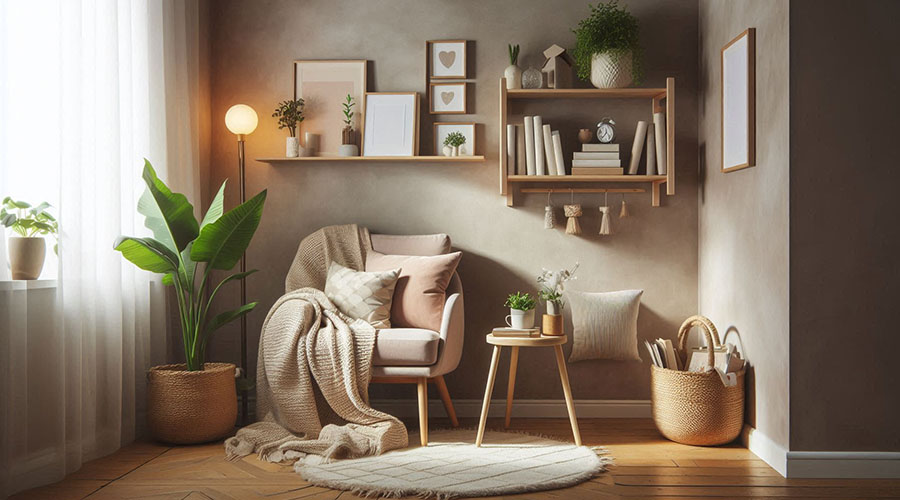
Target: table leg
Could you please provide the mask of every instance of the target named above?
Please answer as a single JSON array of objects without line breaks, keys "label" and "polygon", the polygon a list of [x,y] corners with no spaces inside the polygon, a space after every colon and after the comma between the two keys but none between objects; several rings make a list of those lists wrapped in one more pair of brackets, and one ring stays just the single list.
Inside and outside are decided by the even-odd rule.
[{"label": "table leg", "polygon": [[492,391],[496,375],[499,359],[501,347],[496,345],[495,344],[492,356],[491,364],[488,376],[482,410],[480,417],[479,425],[476,440],[476,446],[479,447],[481,446],[491,399]]},{"label": "table leg", "polygon": [[508,428],[510,424],[512,406],[513,400],[518,357],[519,353],[519,346],[514,346],[512,347],[509,375],[505,420],[504,427]]},{"label": "table leg", "polygon": [[561,345],[555,345],[555,349],[560,378],[562,384],[568,413],[576,445],[581,447],[582,443],[573,401],[572,394],[568,378],[566,363]]}]

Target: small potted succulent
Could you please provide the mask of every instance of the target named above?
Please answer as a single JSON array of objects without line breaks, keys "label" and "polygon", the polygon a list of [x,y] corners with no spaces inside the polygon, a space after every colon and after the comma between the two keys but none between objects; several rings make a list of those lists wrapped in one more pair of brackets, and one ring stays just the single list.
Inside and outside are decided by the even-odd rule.
[{"label": "small potted succulent", "polygon": [[538,296],[546,303],[546,314],[543,315],[542,322],[543,335],[564,335],[562,311],[564,306],[563,294],[565,281],[576,279],[574,275],[579,265],[576,263],[575,267],[571,270],[562,269],[557,271],[542,270],[542,274],[537,278],[537,282],[542,286]]},{"label": "small potted succulent", "polygon": [[590,81],[596,88],[620,88],[640,83],[642,74],[641,59],[641,49],[639,45],[639,27],[637,18],[617,4],[617,0],[611,0],[606,3],[600,3],[595,6],[589,5],[591,12],[590,16],[582,20],[573,31],[576,37],[576,45],[573,53],[579,78]]},{"label": "small potted succulent", "polygon": [[450,132],[443,141],[444,146],[442,150],[444,156],[460,156],[460,149],[466,142],[466,137],[460,132]]},{"label": "small potted succulent", "polygon": [[278,129],[288,129],[290,135],[286,141],[286,157],[291,158],[301,156],[301,149],[297,128],[300,122],[304,120],[303,112],[304,102],[303,98],[282,101],[271,116],[278,118]]},{"label": "small potted succulent", "polygon": [[348,93],[342,105],[342,112],[344,116],[343,120],[344,126],[342,130],[342,143],[339,149],[339,156],[346,157],[355,156],[359,156],[359,149],[355,139],[355,131],[353,128],[353,121],[354,113],[353,108],[356,104],[354,98]]},{"label": "small potted succulent", "polygon": [[[35,206],[23,201],[17,201],[8,196],[3,201],[0,210],[0,222],[3,226],[11,229],[16,235],[9,238],[8,247],[12,280],[35,280],[39,278],[44,264],[46,251],[45,236],[50,235],[56,237],[58,232],[58,224],[56,220],[47,210],[50,206],[46,201]],[[58,247],[54,246],[54,252]]]},{"label": "small potted succulent", "polygon": [[524,329],[533,328],[534,324],[534,311],[536,304],[535,299],[528,293],[517,292],[509,295],[504,305],[510,308],[510,313],[506,318],[507,325],[513,328]]},{"label": "small potted succulent", "polygon": [[510,65],[504,70],[504,77],[506,81],[506,89],[521,89],[522,71],[521,69],[517,64],[519,53],[519,44],[513,45],[509,44],[508,48]]}]

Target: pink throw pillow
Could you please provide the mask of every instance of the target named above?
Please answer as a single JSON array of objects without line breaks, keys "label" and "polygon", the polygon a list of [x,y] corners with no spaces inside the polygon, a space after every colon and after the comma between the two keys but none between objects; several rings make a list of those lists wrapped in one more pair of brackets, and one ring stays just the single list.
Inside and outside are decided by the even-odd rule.
[{"label": "pink throw pillow", "polygon": [[400,276],[395,287],[391,311],[391,327],[420,328],[439,331],[441,326],[446,290],[461,258],[461,252],[432,256],[386,255],[373,251],[369,251],[366,258],[366,272],[385,271],[401,268]]}]

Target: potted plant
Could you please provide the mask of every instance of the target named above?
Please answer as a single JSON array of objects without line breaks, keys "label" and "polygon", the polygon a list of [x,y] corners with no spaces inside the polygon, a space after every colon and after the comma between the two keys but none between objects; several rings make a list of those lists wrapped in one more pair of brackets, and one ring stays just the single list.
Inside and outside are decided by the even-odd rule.
[{"label": "potted plant", "polygon": [[444,147],[442,149],[444,156],[459,156],[460,151],[460,147],[466,143],[466,137],[460,132],[450,132],[445,138],[443,142]]},{"label": "potted plant", "polygon": [[504,76],[506,80],[506,89],[520,89],[522,85],[521,78],[522,80],[522,70],[517,64],[519,52],[519,44],[513,45],[509,44],[508,48],[510,65],[504,70]]},{"label": "potted plant", "polygon": [[[58,230],[58,224],[56,220],[47,210],[50,206],[46,201],[35,206],[23,201],[17,201],[8,196],[3,201],[0,210],[0,222],[3,226],[11,229],[18,236],[11,236],[8,243],[10,265],[12,280],[35,280],[39,278],[44,264],[46,251],[45,236],[50,235],[56,237]],[[54,252],[58,247],[54,245]]]},{"label": "potted plant", "polygon": [[283,129],[287,128],[290,134],[286,141],[286,157],[292,158],[300,156],[300,149],[299,137],[297,134],[297,125],[304,120],[303,112],[304,102],[302,98],[282,101],[271,116],[278,118],[278,128]]},{"label": "potted plant", "polygon": [[579,22],[578,26],[574,31],[576,38],[576,44],[573,52],[579,77],[584,80],[589,80],[596,88],[618,88],[640,83],[642,74],[641,51],[639,44],[639,27],[637,19],[624,8],[619,6],[616,0],[612,0],[607,3],[600,3],[595,6],[590,5],[591,15]]},{"label": "potted plant", "polygon": [[509,295],[504,305],[510,308],[510,314],[506,320],[509,327],[523,329],[533,328],[534,324],[534,311],[536,303],[535,299],[528,293],[517,292]]},{"label": "potted plant", "polygon": [[355,132],[353,128],[353,118],[354,114],[353,107],[356,103],[351,95],[349,93],[342,104],[342,108],[344,128],[342,130],[342,143],[339,149],[339,156],[345,157],[358,156],[359,150],[355,140]]},{"label": "potted plant", "polygon": [[542,270],[542,274],[536,280],[542,285],[538,296],[546,303],[546,314],[543,315],[542,322],[542,330],[544,335],[564,335],[562,313],[564,305],[563,294],[565,282],[576,278],[574,275],[578,267],[577,262],[575,266],[571,271],[564,269],[556,271]]},{"label": "potted plant", "polygon": [[237,414],[237,403],[235,383],[235,365],[228,363],[205,363],[207,342],[217,329],[253,310],[257,303],[242,304],[238,308],[211,316],[211,306],[226,283],[243,279],[257,270],[232,274],[211,287],[212,270],[230,271],[241,258],[257,229],[263,210],[266,194],[265,190],[244,203],[228,211],[224,211],[224,182],[219,189],[201,222],[195,220],[193,207],[183,194],[172,192],[157,176],[150,163],[146,159],[142,177],[148,187],[136,206],[154,236],[150,237],[120,236],[113,246],[125,258],[143,270],[163,274],[162,283],[174,287],[180,315],[185,364],[154,366],[148,374],[148,426],[155,439],[178,444],[208,442],[232,433]]}]

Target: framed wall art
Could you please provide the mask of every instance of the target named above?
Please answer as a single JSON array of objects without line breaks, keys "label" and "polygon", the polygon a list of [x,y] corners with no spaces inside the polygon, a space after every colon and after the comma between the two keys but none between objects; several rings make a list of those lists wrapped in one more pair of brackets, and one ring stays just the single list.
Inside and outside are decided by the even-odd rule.
[{"label": "framed wall art", "polygon": [[371,92],[365,94],[363,107],[365,111],[364,125],[362,130],[363,142],[363,156],[418,156],[419,96],[418,92]]},{"label": "framed wall art", "polygon": [[460,132],[466,140],[464,144],[459,147],[459,156],[470,156],[476,154],[476,123],[472,122],[437,122],[433,124],[434,130],[434,154],[440,156],[449,156],[443,152],[443,144],[445,139],[451,132]]},{"label": "framed wall art", "polygon": [[[342,143],[343,118],[342,105],[349,93],[357,103],[361,103],[366,92],[367,60],[296,60],[294,64],[294,98],[304,98],[304,121],[300,123],[301,134],[310,133],[319,135],[319,154],[323,156],[337,156],[339,147]],[[358,128],[365,116],[360,116],[354,127]]]},{"label": "framed wall art", "polygon": [[427,74],[430,79],[466,79],[467,75],[466,62],[467,40],[432,40],[426,42],[426,52]]},{"label": "framed wall art", "polygon": [[755,28],[749,28],[724,46],[721,51],[721,105],[722,121],[721,125],[722,157],[721,172],[729,172],[755,166],[756,114],[755,89]]},{"label": "framed wall art", "polygon": [[467,85],[463,82],[457,83],[429,83],[429,112],[432,114],[467,114],[467,102],[466,97]]}]

